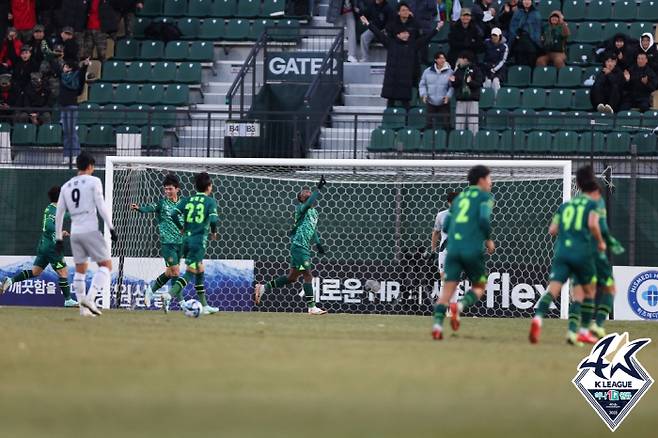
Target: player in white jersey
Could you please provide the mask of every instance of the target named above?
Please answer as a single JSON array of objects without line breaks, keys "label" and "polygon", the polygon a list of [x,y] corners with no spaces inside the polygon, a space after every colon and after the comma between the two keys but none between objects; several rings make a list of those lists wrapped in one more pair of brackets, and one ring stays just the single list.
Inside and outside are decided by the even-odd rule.
[{"label": "player in white jersey", "polygon": [[[431,238],[431,249],[432,261],[436,256],[438,259],[438,265],[441,284],[441,290],[443,286],[444,270],[445,264],[448,233],[443,231],[443,226],[445,219],[448,215],[453,201],[459,194],[459,192],[451,191],[446,196],[447,208],[439,211],[436,216]],[[458,298],[456,295],[454,298]]]},{"label": "player in white jersey", "polygon": [[[93,316],[102,314],[95,304],[95,298],[110,281],[112,265],[108,247],[99,228],[98,213],[110,230],[113,242],[118,239],[112,223],[110,215],[104,201],[102,184],[99,178],[92,176],[95,169],[95,160],[89,153],[83,152],[76,157],[76,165],[78,169],[78,175],[72,178],[62,186],[57,205],[56,221],[56,248],[59,253],[63,252],[62,230],[63,226],[64,214],[68,211],[71,217],[70,241],[75,265],[74,290],[80,304],[80,315],[85,316]],[[86,293],[86,284],[85,280],[89,257],[100,267],[93,277],[89,293]]]}]

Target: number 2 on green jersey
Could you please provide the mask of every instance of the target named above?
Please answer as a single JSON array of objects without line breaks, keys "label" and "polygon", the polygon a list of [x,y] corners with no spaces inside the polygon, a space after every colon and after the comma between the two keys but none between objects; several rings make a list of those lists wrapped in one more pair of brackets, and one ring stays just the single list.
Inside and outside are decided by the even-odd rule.
[{"label": "number 2 on green jersey", "polygon": [[[186,220],[187,223],[202,223],[204,220],[205,207],[204,204],[197,204],[189,203],[184,207],[187,211]],[[196,210],[196,215],[194,214]]]},{"label": "number 2 on green jersey", "polygon": [[456,222],[459,223],[464,223],[468,222],[469,219],[467,214],[471,204],[470,200],[467,198],[462,198],[458,204],[459,212],[456,218]]}]

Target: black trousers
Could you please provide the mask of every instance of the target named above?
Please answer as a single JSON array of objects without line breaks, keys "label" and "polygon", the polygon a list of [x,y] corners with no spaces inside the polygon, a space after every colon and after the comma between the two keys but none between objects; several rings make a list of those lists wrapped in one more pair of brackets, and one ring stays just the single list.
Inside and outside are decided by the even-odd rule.
[{"label": "black trousers", "polygon": [[619,86],[610,86],[594,85],[590,92],[590,100],[594,109],[596,109],[599,104],[610,105],[616,113],[620,109],[621,101],[621,92]]},{"label": "black trousers", "polygon": [[426,114],[427,120],[426,127],[432,129],[442,129],[447,132],[450,130],[451,123],[450,116],[450,103],[439,105],[433,105],[427,102],[426,107]]}]

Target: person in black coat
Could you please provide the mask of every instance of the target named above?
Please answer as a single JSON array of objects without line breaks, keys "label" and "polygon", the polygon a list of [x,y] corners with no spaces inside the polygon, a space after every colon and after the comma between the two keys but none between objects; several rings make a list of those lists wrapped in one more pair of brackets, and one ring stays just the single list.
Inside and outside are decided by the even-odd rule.
[{"label": "person in black coat", "polygon": [[454,96],[456,101],[455,118],[455,129],[460,130],[469,129],[473,135],[477,134],[479,125],[479,109],[480,91],[485,78],[477,65],[473,52],[465,51],[458,55],[457,62],[455,66],[454,75],[449,79],[454,89]]},{"label": "person in black coat", "polygon": [[603,68],[597,74],[593,85],[590,92],[590,99],[593,107],[596,111],[604,113],[613,113],[619,110],[622,96],[622,90],[625,81],[617,59],[617,55],[613,52],[607,52],[604,62]]},{"label": "person in black coat", "polygon": [[7,34],[7,30],[9,27],[9,19],[8,17],[11,10],[10,3],[9,1],[0,1],[0,36],[3,37]]},{"label": "person in black coat", "polygon": [[53,47],[60,45],[63,47],[63,58],[69,60],[78,60],[80,52],[80,47],[78,43],[74,37],[74,29],[68,26],[63,28],[59,35],[52,40],[50,46]]},{"label": "person in black coat", "polygon": [[464,7],[461,11],[460,20],[452,25],[449,33],[448,40],[449,45],[448,60],[451,65],[454,65],[458,55],[464,51],[468,51],[474,54],[481,53],[484,49],[484,38],[479,29],[472,21],[471,10]]},{"label": "person in black coat", "polygon": [[41,63],[32,57],[31,47],[25,44],[21,47],[20,56],[16,56],[15,51],[9,51],[10,57],[12,61],[12,84],[19,90],[25,90],[27,86],[30,82],[32,73],[39,72]]},{"label": "person in black coat", "polygon": [[637,52],[637,48],[639,44],[638,40],[633,39],[623,33],[617,33],[611,38],[602,42],[596,51],[596,57],[597,61],[604,63],[609,55],[611,53],[615,55],[617,60],[617,68],[623,70],[628,68],[634,64],[635,56]]},{"label": "person in black coat", "polygon": [[625,90],[620,108],[622,111],[636,108],[643,113],[651,108],[651,94],[658,86],[658,78],[654,71],[648,63],[648,58],[646,52],[638,52],[636,59],[636,65],[624,71]]},{"label": "person in black coat", "polygon": [[18,123],[31,123],[37,125],[51,122],[51,116],[50,112],[45,110],[52,107],[52,95],[50,90],[47,85],[43,80],[41,73],[31,73],[31,80],[26,89],[21,92],[17,101],[16,106],[24,109],[17,111],[15,118]]},{"label": "person in black coat", "polygon": [[144,5],[144,0],[111,0],[111,5],[119,14],[119,18],[123,20],[126,37],[131,38],[133,35],[133,31],[135,19],[135,15],[137,11],[143,9]]},{"label": "person in black coat", "polygon": [[417,81],[414,75],[418,69],[417,62],[419,49],[428,44],[431,39],[438,31],[444,22],[438,22],[435,31],[414,39],[407,30],[391,36],[385,34],[375,26],[369,23],[368,19],[362,15],[361,21],[387,49],[387,59],[381,96],[387,99],[387,106],[393,106],[396,101],[401,101],[404,107],[408,109],[412,98],[412,90]]},{"label": "person in black coat", "polygon": [[[374,25],[381,30],[385,29],[386,24],[392,19],[394,15],[393,10],[386,0],[369,0],[359,7],[359,12],[363,15]],[[361,62],[367,62],[369,55],[369,46],[374,38],[374,34],[371,31],[367,30],[361,34],[360,39]]]},{"label": "person in black coat", "polygon": [[62,5],[62,0],[37,0],[36,9],[37,19],[37,23],[44,26],[45,37],[48,38],[56,33],[55,18],[56,11],[59,11]]}]

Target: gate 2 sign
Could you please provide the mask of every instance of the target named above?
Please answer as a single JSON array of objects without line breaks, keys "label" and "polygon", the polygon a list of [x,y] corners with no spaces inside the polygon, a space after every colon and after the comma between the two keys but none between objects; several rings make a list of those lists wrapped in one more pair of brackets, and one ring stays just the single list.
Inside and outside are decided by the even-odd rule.
[{"label": "gate 2 sign", "polygon": [[[320,70],[326,53],[320,52],[280,52],[268,55],[266,75],[269,81],[301,82],[311,82]],[[338,59],[333,59],[333,72],[337,75],[339,70]]]}]

